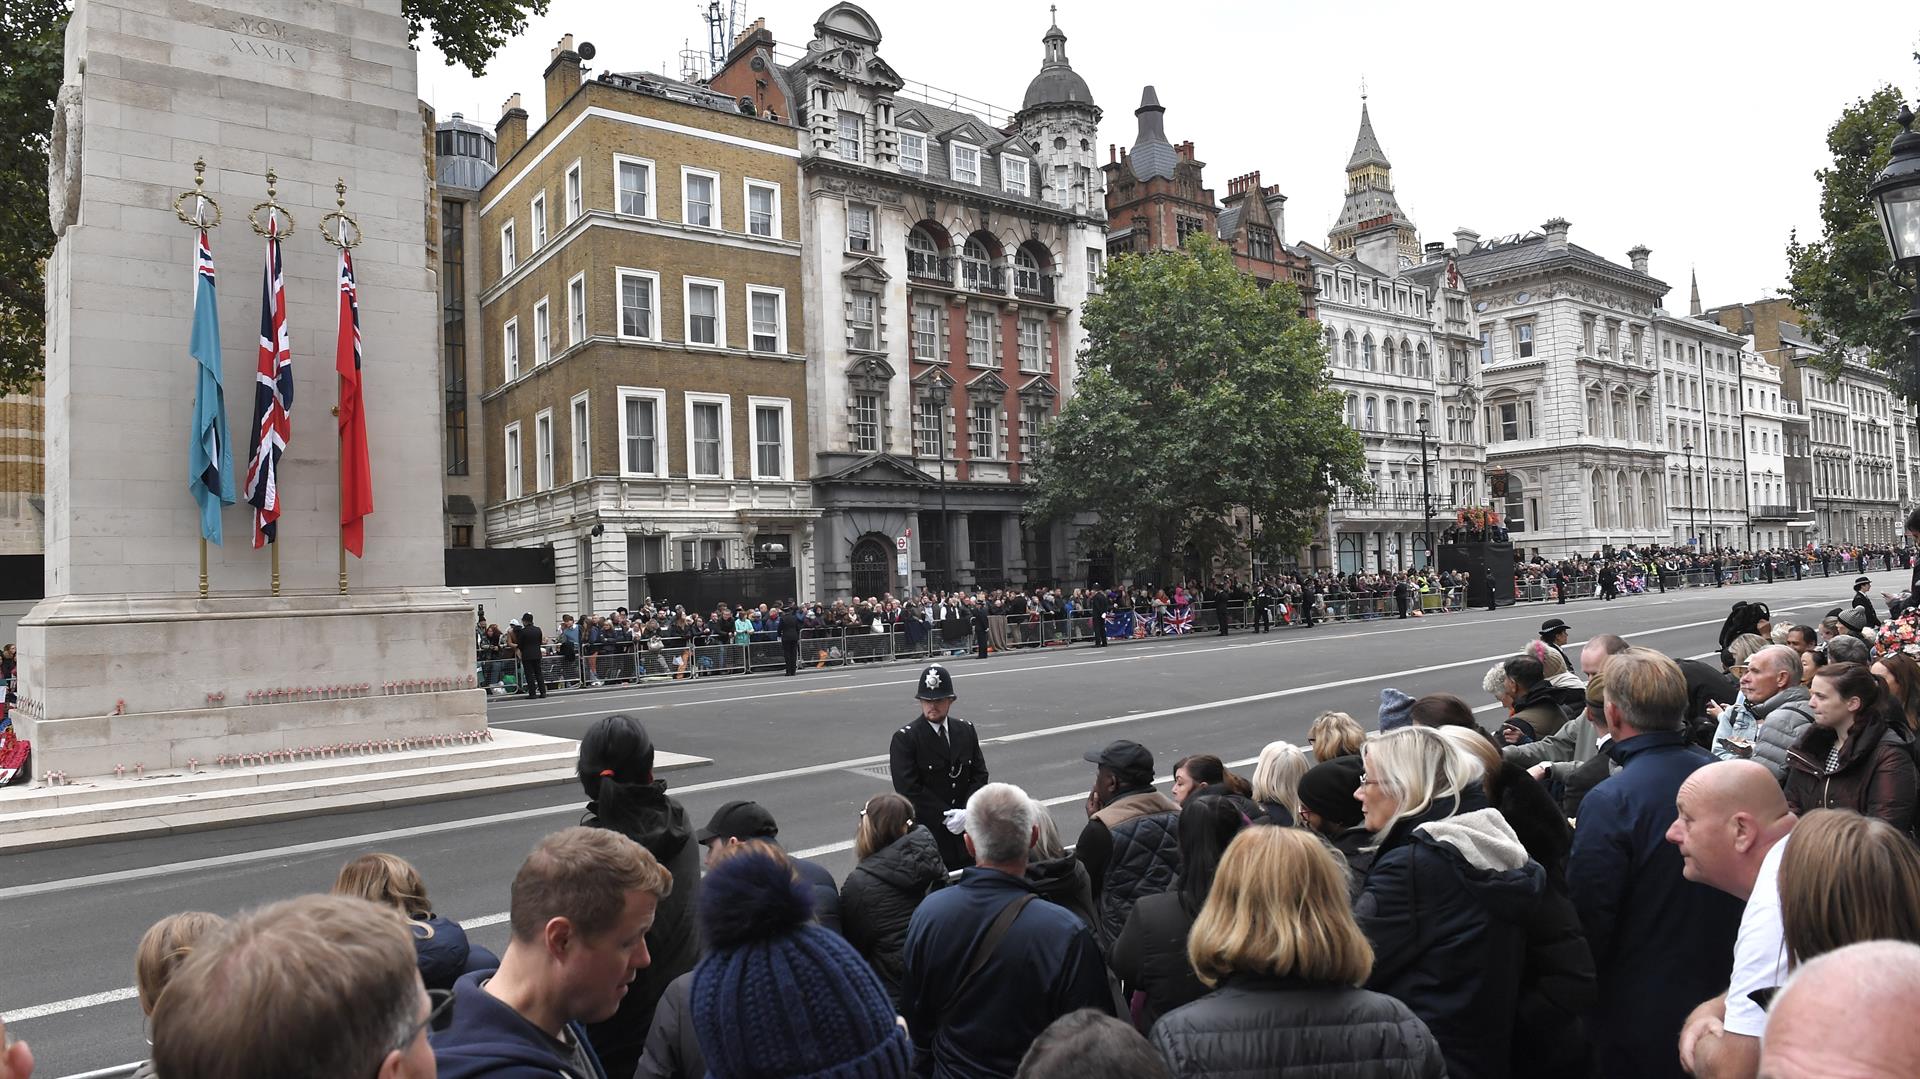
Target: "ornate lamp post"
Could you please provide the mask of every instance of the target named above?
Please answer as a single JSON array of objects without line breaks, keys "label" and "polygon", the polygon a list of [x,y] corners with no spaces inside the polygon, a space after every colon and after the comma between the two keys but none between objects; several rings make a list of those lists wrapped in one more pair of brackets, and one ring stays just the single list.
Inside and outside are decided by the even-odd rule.
[{"label": "ornate lamp post", "polygon": [[1423,505],[1423,521],[1427,562],[1427,568],[1431,569],[1435,564],[1435,556],[1431,523],[1435,513],[1432,503],[1430,485],[1428,440],[1431,423],[1430,418],[1423,414],[1416,421],[1420,439]]},{"label": "ornate lamp post", "polygon": [[944,378],[931,378],[927,391],[929,401],[936,411],[936,424],[940,462],[939,483],[942,529],[943,576],[942,591],[952,590],[952,565],[950,519],[948,515],[946,476],[947,408],[949,401],[949,389]]},{"label": "ornate lamp post", "polygon": [[1903,370],[1904,393],[1910,403],[1920,403],[1920,134],[1913,131],[1914,113],[1904,104],[1897,119],[1903,130],[1892,143],[1890,163],[1874,178],[1869,194],[1873,201],[1893,260],[1893,273],[1913,294],[1913,305],[1901,318],[1908,331],[1909,359]]},{"label": "ornate lamp post", "polygon": [[1687,494],[1690,536],[1689,545],[1694,547],[1697,553],[1700,547],[1695,510],[1695,501],[1691,456],[1694,448],[1690,440],[1682,444],[1682,450],[1686,456]]}]

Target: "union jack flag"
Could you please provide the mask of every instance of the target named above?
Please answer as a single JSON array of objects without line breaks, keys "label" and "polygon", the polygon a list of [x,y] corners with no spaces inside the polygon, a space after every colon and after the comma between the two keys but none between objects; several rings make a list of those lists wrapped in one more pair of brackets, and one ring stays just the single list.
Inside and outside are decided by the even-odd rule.
[{"label": "union jack flag", "polygon": [[1172,608],[1165,617],[1165,631],[1167,635],[1180,635],[1192,632],[1193,624],[1193,615],[1190,607]]},{"label": "union jack flag", "polygon": [[256,395],[246,487],[246,500],[255,507],[253,546],[257,549],[275,540],[281,508],[278,487],[278,465],[290,438],[290,417],[293,394],[290,338],[287,324],[280,244],[276,214],[269,224],[262,297],[259,360],[256,375]]}]

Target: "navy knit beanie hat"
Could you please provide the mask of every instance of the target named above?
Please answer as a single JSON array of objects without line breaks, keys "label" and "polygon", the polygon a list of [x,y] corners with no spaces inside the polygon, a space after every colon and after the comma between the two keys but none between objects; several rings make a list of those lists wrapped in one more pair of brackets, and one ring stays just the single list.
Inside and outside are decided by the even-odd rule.
[{"label": "navy knit beanie hat", "polygon": [[692,1022],[711,1077],[719,1079],[905,1079],[910,1073],[910,1043],[888,995],[864,959],[838,935],[813,923],[811,890],[771,853],[748,851],[731,856],[703,877],[698,901],[700,919],[710,951],[695,970],[691,990]]},{"label": "navy knit beanie hat", "polygon": [[1381,690],[1378,720],[1378,729],[1383,732],[1411,724],[1411,709],[1415,699],[1396,689],[1389,687]]}]

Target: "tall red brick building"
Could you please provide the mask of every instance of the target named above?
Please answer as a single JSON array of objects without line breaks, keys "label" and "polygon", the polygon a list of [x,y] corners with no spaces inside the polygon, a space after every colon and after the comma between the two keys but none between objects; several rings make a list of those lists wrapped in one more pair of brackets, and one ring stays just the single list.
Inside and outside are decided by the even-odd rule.
[{"label": "tall red brick building", "polygon": [[1110,149],[1110,162],[1105,166],[1109,256],[1177,248],[1192,232],[1201,231],[1222,241],[1232,252],[1237,266],[1263,284],[1288,280],[1301,292],[1303,313],[1313,318],[1315,289],[1310,260],[1286,247],[1283,195],[1277,185],[1262,187],[1258,171],[1231,179],[1226,199],[1220,204],[1203,180],[1205,163],[1196,158],[1192,141],[1170,145],[1164,131],[1164,110],[1153,87],[1147,86],[1136,114],[1139,127],[1132,149]]}]

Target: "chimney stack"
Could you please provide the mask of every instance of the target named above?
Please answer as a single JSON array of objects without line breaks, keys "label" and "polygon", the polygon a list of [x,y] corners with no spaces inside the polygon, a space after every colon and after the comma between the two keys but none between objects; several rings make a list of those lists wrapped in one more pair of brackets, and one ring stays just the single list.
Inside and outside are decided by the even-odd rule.
[{"label": "chimney stack", "polygon": [[1547,250],[1555,252],[1562,252],[1568,249],[1568,235],[1570,228],[1570,222],[1560,217],[1556,217],[1546,222],[1543,226]]},{"label": "chimney stack", "polygon": [[1463,227],[1455,230],[1454,234],[1456,254],[1463,256],[1469,254],[1475,249],[1480,241],[1480,234],[1470,229]]},{"label": "chimney stack", "polygon": [[503,165],[527,140],[529,115],[522,106],[521,95],[517,92],[505,100],[501,117],[496,126],[496,162]]},{"label": "chimney stack", "polygon": [[574,36],[570,33],[564,36],[552,50],[550,63],[544,74],[546,97],[546,117],[550,119],[582,84],[582,59],[575,49]]},{"label": "chimney stack", "polygon": [[1263,198],[1274,226],[1277,243],[1283,245],[1287,242],[1284,213],[1285,197],[1281,192],[1278,184],[1264,188]]},{"label": "chimney stack", "polygon": [[1645,274],[1649,272],[1649,263],[1650,249],[1643,245],[1637,245],[1627,252],[1632,268],[1636,273]]},{"label": "chimney stack", "polygon": [[1439,241],[1433,241],[1423,244],[1423,262],[1430,263],[1442,261],[1445,256],[1445,244]]}]

